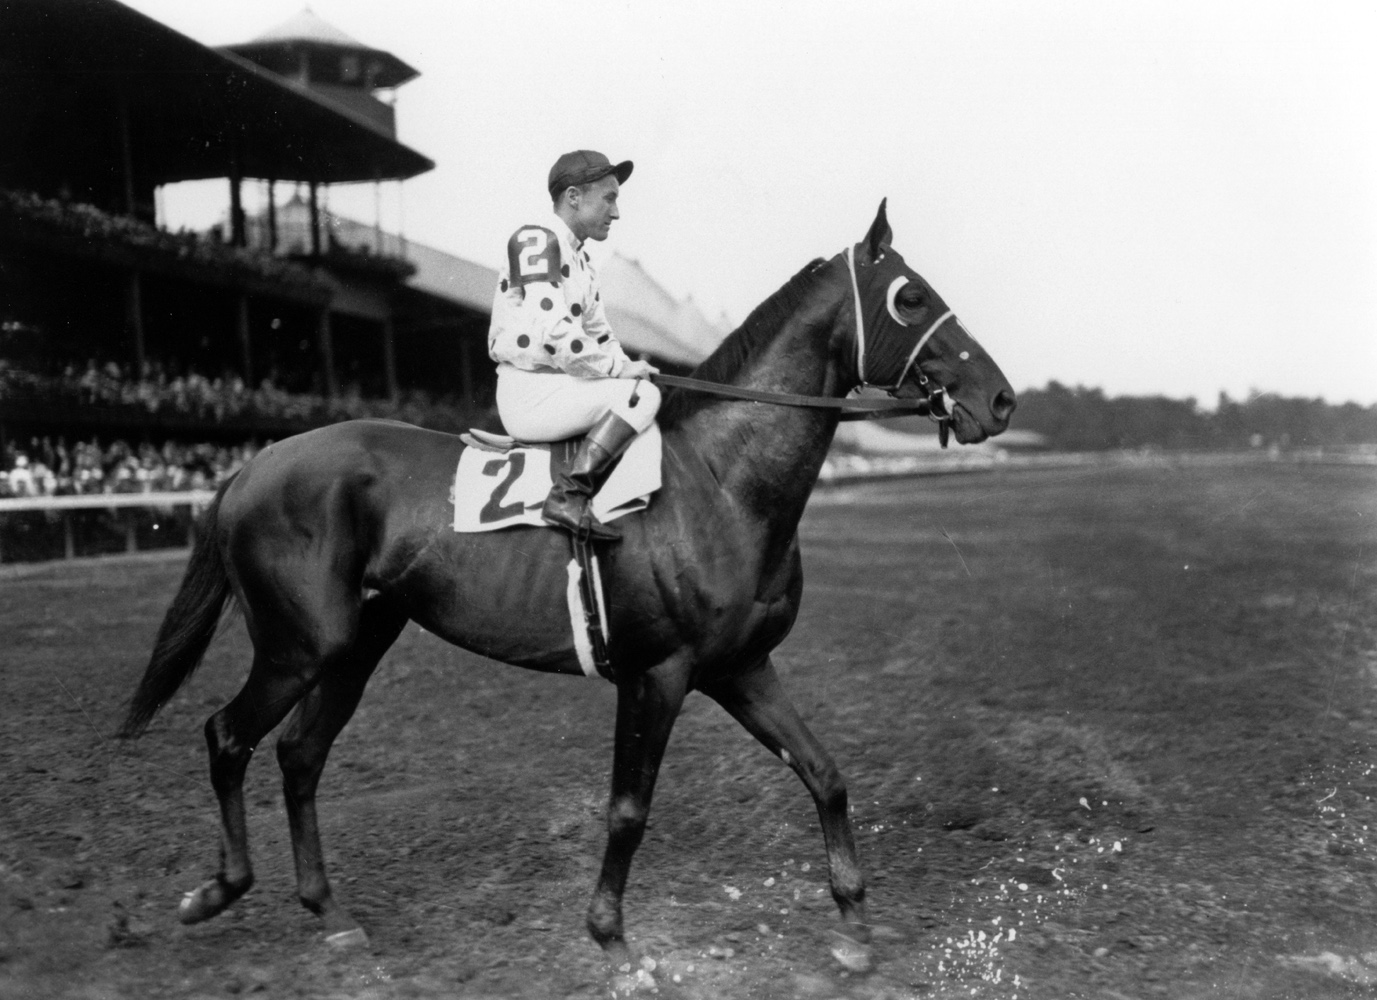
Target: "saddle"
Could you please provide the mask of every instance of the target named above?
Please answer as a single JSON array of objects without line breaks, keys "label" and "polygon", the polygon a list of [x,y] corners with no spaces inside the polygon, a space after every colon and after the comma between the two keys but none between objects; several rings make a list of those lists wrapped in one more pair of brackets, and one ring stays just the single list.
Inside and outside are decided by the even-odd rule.
[{"label": "saddle", "polygon": [[[466,446],[461,454],[453,483],[454,531],[463,533],[486,532],[524,525],[544,526],[540,511],[555,476],[570,464],[581,440],[577,437],[552,443],[523,442],[502,434],[473,429],[459,436]],[[661,436],[657,425],[653,424],[633,440],[592,501],[593,512],[603,524],[644,508],[661,485]]]},{"label": "saddle", "polygon": [[[466,432],[460,434],[460,438],[467,446],[493,452],[504,453],[522,444],[515,438],[508,435],[488,431],[477,428],[471,428]],[[577,442],[577,437],[559,443],[567,445]],[[530,442],[525,446],[534,446],[535,442]]]}]

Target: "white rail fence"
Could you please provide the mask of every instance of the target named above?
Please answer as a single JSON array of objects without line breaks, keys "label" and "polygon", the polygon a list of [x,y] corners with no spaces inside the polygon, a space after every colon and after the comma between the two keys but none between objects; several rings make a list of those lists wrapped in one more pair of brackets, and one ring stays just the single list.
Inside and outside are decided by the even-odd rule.
[{"label": "white rail fence", "polygon": [[13,517],[37,513],[46,514],[45,521],[61,523],[62,555],[69,560],[77,555],[76,513],[86,511],[104,511],[110,513],[115,524],[105,526],[122,529],[124,536],[124,552],[138,552],[138,521],[134,515],[137,510],[151,511],[155,516],[165,514],[170,517],[180,508],[188,508],[184,528],[186,544],[194,543],[196,517],[214,497],[214,492],[209,490],[177,491],[0,498],[0,562],[8,561],[4,543],[6,525]]}]

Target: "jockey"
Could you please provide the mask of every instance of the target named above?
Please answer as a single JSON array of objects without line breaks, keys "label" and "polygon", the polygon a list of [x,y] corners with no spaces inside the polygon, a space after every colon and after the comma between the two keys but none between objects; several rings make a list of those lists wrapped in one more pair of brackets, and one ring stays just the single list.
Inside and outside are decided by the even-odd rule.
[{"label": "jockey", "polygon": [[582,150],[561,155],[549,172],[548,188],[553,204],[553,214],[541,223],[522,226],[511,236],[494,301],[488,343],[490,356],[499,364],[496,397],[499,416],[508,433],[524,441],[555,441],[587,433],[569,469],[557,477],[542,510],[543,519],[572,533],[600,540],[618,540],[621,532],[594,519],[588,504],[613,463],[636,435],[650,426],[660,405],[660,392],[646,377],[658,371],[647,362],[629,359],[611,331],[585,240],[606,240],[612,222],[620,217],[617,202],[620,186],[632,172],[631,160],[614,165],[601,153]]}]

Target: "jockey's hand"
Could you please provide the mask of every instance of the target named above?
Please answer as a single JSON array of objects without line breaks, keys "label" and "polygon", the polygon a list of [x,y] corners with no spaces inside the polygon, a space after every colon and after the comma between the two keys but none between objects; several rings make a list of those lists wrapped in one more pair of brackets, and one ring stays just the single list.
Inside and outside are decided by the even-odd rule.
[{"label": "jockey's hand", "polygon": [[630,360],[622,369],[617,377],[625,379],[644,378],[659,373],[659,369],[644,360]]}]

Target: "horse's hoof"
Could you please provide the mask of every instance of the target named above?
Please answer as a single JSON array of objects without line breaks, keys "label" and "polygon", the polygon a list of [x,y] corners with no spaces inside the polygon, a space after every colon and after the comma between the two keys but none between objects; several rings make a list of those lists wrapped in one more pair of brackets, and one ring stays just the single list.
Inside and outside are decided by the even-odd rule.
[{"label": "horse's hoof", "polygon": [[370,943],[367,933],[361,928],[357,927],[329,934],[324,939],[327,946],[336,950],[350,950],[367,947]]},{"label": "horse's hoof", "polygon": [[838,930],[828,932],[831,940],[830,949],[833,956],[841,966],[849,972],[864,973],[871,969],[871,949],[869,945],[853,938]]},{"label": "horse's hoof", "polygon": [[185,893],[178,907],[178,917],[181,923],[188,925],[203,921],[219,914],[232,902],[224,884],[219,879],[213,879],[204,883],[192,891]]}]

